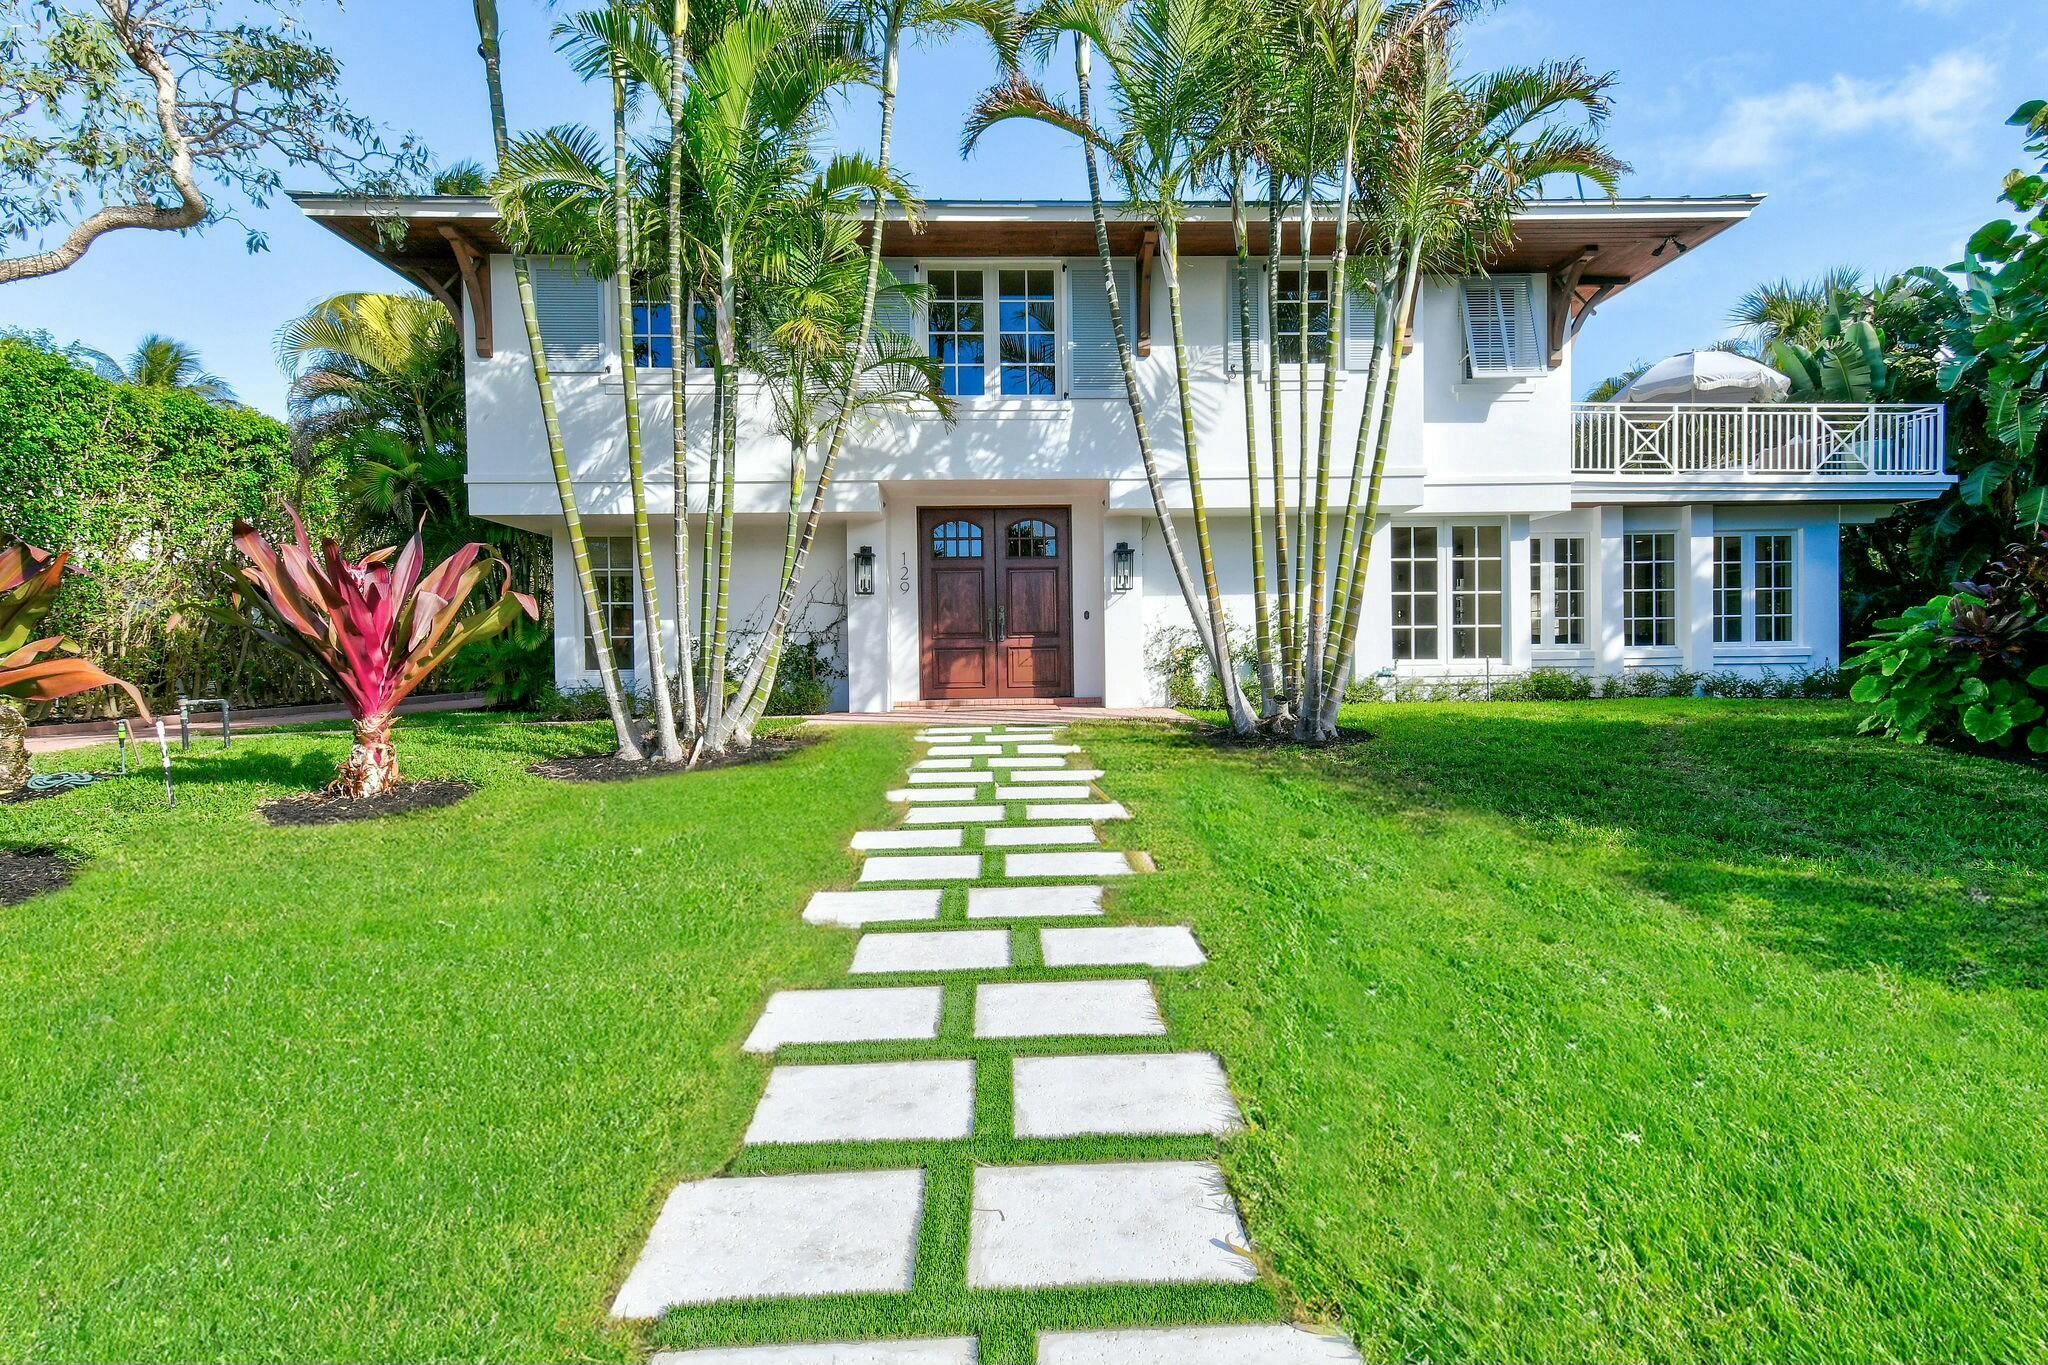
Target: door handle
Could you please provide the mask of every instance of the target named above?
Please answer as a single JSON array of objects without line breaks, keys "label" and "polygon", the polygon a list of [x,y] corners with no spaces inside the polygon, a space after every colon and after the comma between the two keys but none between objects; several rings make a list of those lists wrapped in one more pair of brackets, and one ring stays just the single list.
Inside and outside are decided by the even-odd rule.
[{"label": "door handle", "polygon": [[999,641],[1007,637],[1006,614],[1006,605],[999,602],[996,608],[997,633],[995,638]]},{"label": "door handle", "polygon": [[985,609],[985,638],[992,642],[996,639],[995,628],[995,610],[993,604]]}]

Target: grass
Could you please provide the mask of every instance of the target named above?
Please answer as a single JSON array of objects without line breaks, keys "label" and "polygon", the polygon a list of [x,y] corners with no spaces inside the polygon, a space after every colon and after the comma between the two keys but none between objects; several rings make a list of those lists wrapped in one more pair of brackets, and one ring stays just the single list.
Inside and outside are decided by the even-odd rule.
[{"label": "grass", "polygon": [[[1822,704],[1626,702],[1367,708],[1373,739],[1316,753],[1211,745],[1185,732],[1099,727],[1081,738],[1134,814],[1107,842],[1154,852],[1162,870],[1116,893],[1116,918],[1193,924],[1215,960],[1200,972],[1161,975],[1169,1038],[1130,1044],[1219,1051],[1253,1125],[1222,1152],[1255,1240],[1286,1288],[973,1294],[962,1288],[969,1184],[976,1163],[1208,1155],[1206,1140],[1025,1143],[1007,1138],[1009,1058],[1058,1044],[980,1044],[969,1035],[973,973],[949,978],[940,1054],[979,1059],[978,1136],[967,1143],[738,1151],[767,1067],[737,1050],[768,988],[841,982],[854,936],[801,925],[804,895],[851,879],[846,832],[877,822],[910,750],[904,731],[851,729],[778,764],[615,787],[569,788],[525,776],[527,762],[596,742],[597,730],[409,720],[401,734],[413,776],[467,776],[484,790],[460,807],[347,829],[269,830],[249,817],[258,800],[319,782],[339,737],[270,736],[186,761],[175,816],[149,782],[114,784],[4,812],[6,842],[63,845],[89,859],[78,885],[0,917],[0,1187],[37,1193],[0,1201],[0,1356],[15,1358],[615,1358],[660,1345],[978,1330],[988,1362],[1027,1362],[1036,1328],[1177,1319],[1340,1318],[1371,1358],[2038,1358],[2048,1353],[2048,1106],[2040,1066],[2048,1051],[2048,781],[2035,769],[1854,738],[1848,709]],[[918,1279],[911,1295],[674,1312],[644,1335],[606,1327],[603,1312],[668,1188],[687,1175],[886,1165],[930,1170]],[[791,1048],[791,1060],[886,1059],[933,1048]],[[1016,980],[1037,977],[1034,933],[1018,931]]]}]

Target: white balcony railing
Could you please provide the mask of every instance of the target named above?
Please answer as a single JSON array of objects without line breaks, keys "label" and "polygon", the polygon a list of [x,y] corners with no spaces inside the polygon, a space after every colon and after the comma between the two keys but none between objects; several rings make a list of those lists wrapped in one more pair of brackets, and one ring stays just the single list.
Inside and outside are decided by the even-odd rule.
[{"label": "white balcony railing", "polygon": [[1573,472],[1580,475],[1634,477],[1717,475],[1871,478],[1938,477],[1944,474],[1945,409],[1939,405],[1669,405],[1585,403],[1573,407]]}]

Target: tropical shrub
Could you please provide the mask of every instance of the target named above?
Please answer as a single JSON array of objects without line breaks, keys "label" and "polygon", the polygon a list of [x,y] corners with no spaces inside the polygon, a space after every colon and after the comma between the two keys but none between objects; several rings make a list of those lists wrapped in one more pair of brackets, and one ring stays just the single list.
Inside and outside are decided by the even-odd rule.
[{"label": "tropical shrub", "polygon": [[[354,799],[378,795],[401,780],[391,734],[396,705],[467,646],[502,632],[521,615],[538,620],[539,608],[530,596],[510,590],[510,569],[473,542],[427,572],[423,541],[417,532],[403,547],[384,548],[352,563],[331,538],[315,553],[303,525],[293,513],[295,541],[274,548],[252,525],[237,522],[233,541],[248,562],[231,573],[241,598],[233,614],[254,632],[299,655],[330,682],[348,706],[354,722],[354,748],[327,792]],[[464,615],[470,597],[494,571],[504,577],[498,600]]]},{"label": "tropical shrub", "polygon": [[38,637],[38,631],[57,600],[69,556],[17,543],[0,545],[0,796],[21,789],[29,777],[21,702],[45,702],[110,687],[126,691],[145,720],[150,713],[140,693],[128,683],[83,660],[66,656],[62,637]]},{"label": "tropical shrub", "polygon": [[[554,642],[552,630],[545,622],[519,621],[494,638],[479,641],[445,666],[437,681],[449,692],[481,692],[494,708],[527,711],[535,710],[553,688]],[[598,717],[605,715],[600,699]]]},{"label": "tropical shrub", "polygon": [[[292,704],[320,699],[325,693],[292,657],[200,614],[180,611],[183,604],[211,596],[231,552],[228,529],[236,519],[281,531],[285,501],[295,501],[317,534],[339,529],[341,474],[315,451],[296,459],[290,430],[256,410],[219,406],[187,392],[114,382],[80,365],[42,337],[0,337],[0,539],[68,547],[74,567],[49,614],[48,629],[157,700],[184,694],[229,696],[239,704]],[[102,703],[88,694],[57,705],[58,712]]]},{"label": "tropical shrub", "polygon": [[1960,739],[2008,750],[2022,744],[2034,754],[2048,754],[2048,583],[2048,532],[2038,541],[2010,546],[2006,555],[1948,593],[1880,623],[1876,633],[1845,666],[1856,675],[1851,697],[1872,707],[1861,728],[1917,744],[1933,739]]}]

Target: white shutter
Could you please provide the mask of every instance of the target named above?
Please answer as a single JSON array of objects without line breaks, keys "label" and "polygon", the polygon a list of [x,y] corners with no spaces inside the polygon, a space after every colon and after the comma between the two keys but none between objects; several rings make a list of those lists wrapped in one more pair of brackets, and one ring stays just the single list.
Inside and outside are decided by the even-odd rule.
[{"label": "white shutter", "polygon": [[[1067,341],[1067,394],[1073,398],[1125,398],[1126,391],[1119,350],[1113,329],[1102,267],[1097,259],[1075,259],[1065,269],[1068,283]],[[1133,274],[1128,262],[1113,262],[1120,304],[1128,337],[1134,300]]]},{"label": "white shutter", "polygon": [[562,372],[587,372],[603,369],[605,358],[603,287],[580,263],[567,260],[532,260],[529,270],[544,353],[550,369]]},{"label": "white shutter", "polygon": [[1345,298],[1345,315],[1342,361],[1344,370],[1357,372],[1369,370],[1373,351],[1376,318],[1374,309],[1375,297],[1368,288],[1359,287],[1347,290]]},{"label": "white shutter", "polygon": [[[1266,342],[1267,324],[1267,268],[1263,262],[1252,262],[1246,274],[1247,282],[1253,293],[1250,311],[1251,336],[1250,341],[1254,367],[1262,374],[1270,371],[1270,354]],[[1228,373],[1237,373],[1242,369],[1243,331],[1239,295],[1239,274],[1234,256],[1224,261],[1227,280],[1226,306],[1227,314],[1225,367]]]},{"label": "white shutter", "polygon": [[[875,327],[900,334],[911,342],[916,343],[916,311],[911,301],[898,294],[879,292],[876,300]],[[885,258],[882,264],[887,275],[899,283],[915,285],[920,282],[916,262],[908,259]],[[885,288],[890,281],[885,278],[878,283]]]},{"label": "white shutter", "polygon": [[1533,313],[1529,278],[1523,276],[1465,280],[1462,289],[1470,374],[1475,378],[1522,376],[1539,372],[1543,369]]}]

